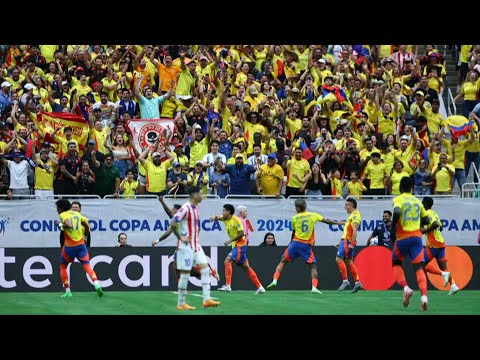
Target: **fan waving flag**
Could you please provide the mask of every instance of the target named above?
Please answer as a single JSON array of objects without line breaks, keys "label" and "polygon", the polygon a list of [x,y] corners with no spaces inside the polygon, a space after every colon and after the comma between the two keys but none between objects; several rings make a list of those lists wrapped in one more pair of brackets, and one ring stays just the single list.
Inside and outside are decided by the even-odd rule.
[{"label": "fan waving flag", "polygon": [[313,153],[311,151],[304,142],[300,142],[300,146],[303,151],[302,157],[306,160],[308,161],[309,160],[313,157],[314,157]]},{"label": "fan waving flag", "polygon": [[164,128],[169,128],[171,134],[174,134],[174,123],[172,119],[163,118],[161,119],[138,119],[130,120],[126,125],[132,135],[133,145],[140,154],[146,146],[150,147],[152,150],[160,137],[159,144],[163,145],[164,142],[163,133]]},{"label": "fan waving flag", "polygon": [[446,118],[445,122],[449,127],[452,136],[457,138],[463,135],[467,135],[470,129],[473,125],[475,121],[467,119],[465,116],[457,115],[453,115]]},{"label": "fan waving flag", "polygon": [[[72,137],[77,141],[79,149],[78,150],[80,158],[82,156],[87,142],[89,131],[89,125],[87,120],[81,116],[64,112],[43,112],[38,114],[37,113],[36,124],[38,128],[45,136],[45,141],[56,144],[57,143],[51,136],[55,129],[59,127],[72,127]],[[63,135],[63,129],[57,132],[58,137]]]}]

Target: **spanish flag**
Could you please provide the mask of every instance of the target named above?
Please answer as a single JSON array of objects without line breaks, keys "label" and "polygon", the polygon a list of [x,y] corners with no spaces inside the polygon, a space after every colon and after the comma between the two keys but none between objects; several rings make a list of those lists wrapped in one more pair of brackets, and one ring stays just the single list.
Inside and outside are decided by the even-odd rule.
[{"label": "spanish flag", "polygon": [[[56,128],[60,126],[66,127],[68,126],[72,128],[72,137],[78,142],[79,150],[79,156],[82,156],[88,139],[89,129],[88,121],[81,116],[64,112],[44,112],[37,114],[36,123],[37,127],[41,130],[45,137],[45,141],[55,144],[58,143],[51,138],[51,135]],[[57,136],[63,136],[63,129],[57,132]]]},{"label": "spanish flag", "polygon": [[465,116],[459,115],[453,115],[448,117],[445,121],[449,128],[452,135],[452,136],[457,138],[463,135],[467,135],[470,129],[473,125],[475,121],[467,119]]}]

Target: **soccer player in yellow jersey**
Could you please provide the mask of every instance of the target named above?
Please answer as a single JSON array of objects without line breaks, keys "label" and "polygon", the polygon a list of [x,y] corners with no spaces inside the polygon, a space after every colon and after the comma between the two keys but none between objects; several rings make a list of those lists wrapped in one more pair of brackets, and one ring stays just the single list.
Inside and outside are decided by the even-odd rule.
[{"label": "soccer player in yellow jersey", "polygon": [[341,241],[338,246],[336,257],[336,261],[342,276],[342,283],[338,290],[341,291],[345,290],[350,285],[347,274],[347,266],[355,282],[352,294],[363,288],[359,276],[358,271],[353,261],[357,239],[358,229],[361,221],[361,217],[360,213],[357,209],[357,201],[352,198],[347,198],[345,205],[345,209],[349,215],[345,223],[344,229]]},{"label": "soccer player in yellow jersey", "polygon": [[416,276],[419,289],[421,293],[421,310],[428,310],[427,285],[427,281],[423,265],[423,251],[421,226],[429,222],[427,213],[422,203],[415,196],[411,194],[412,186],[412,180],[408,177],[403,177],[400,182],[400,194],[393,199],[394,213],[392,222],[394,227],[396,226],[396,238],[392,255],[392,261],[395,278],[397,282],[404,290],[404,295],[403,306],[407,307],[413,294],[412,290],[407,284],[402,266],[407,254],[416,272]]},{"label": "soccer player in yellow jersey", "polygon": [[321,222],[326,224],[339,225],[345,224],[345,222],[340,222],[328,219],[317,213],[306,211],[307,205],[304,199],[295,199],[295,207],[297,214],[292,217],[292,239],[275,270],[272,283],[268,285],[267,290],[273,289],[276,285],[284,266],[289,262],[293,262],[296,258],[300,257],[306,262],[310,269],[312,280],[312,288],[311,292],[315,294],[323,294],[317,289],[318,283],[318,276],[316,266],[316,260],[313,252],[313,248],[315,240],[314,226],[316,222]]},{"label": "soccer player in yellow jersey", "polygon": [[246,255],[247,245],[247,240],[245,234],[245,230],[241,219],[234,215],[235,210],[232,204],[224,204],[222,215],[214,216],[210,217],[210,221],[221,220],[225,223],[225,227],[230,239],[223,244],[226,246],[232,245],[232,251],[227,256],[224,262],[225,268],[225,274],[226,284],[217,290],[222,291],[231,292],[232,268],[232,263],[234,262],[242,268],[247,274],[256,287],[256,294],[262,294],[266,292],[259,280],[254,270],[250,266]]},{"label": "soccer player in yellow jersey", "polygon": [[[441,222],[437,213],[432,208],[434,200],[430,197],[424,197],[422,203],[427,213],[429,221],[428,225],[422,228],[422,233],[426,235],[426,246],[424,249],[424,255],[425,271],[434,274],[442,276],[444,280],[444,288],[450,283],[451,287],[449,294],[450,295],[456,294],[459,290],[458,286],[454,282],[453,278],[447,268],[447,262],[445,248],[446,244],[441,232],[443,229]],[[438,268],[431,261],[435,258],[437,260]]]},{"label": "soccer player in yellow jersey", "polygon": [[60,260],[60,273],[65,290],[65,294],[61,297],[72,297],[67,270],[67,265],[74,262],[75,258],[79,260],[85,270],[93,282],[97,293],[99,297],[103,296],[103,292],[99,282],[95,273],[90,265],[89,254],[84,239],[84,229],[89,229],[88,219],[78,212],[71,210],[71,203],[66,199],[61,199],[56,202],[57,209],[60,219],[58,226],[64,230],[65,243],[62,249]]}]

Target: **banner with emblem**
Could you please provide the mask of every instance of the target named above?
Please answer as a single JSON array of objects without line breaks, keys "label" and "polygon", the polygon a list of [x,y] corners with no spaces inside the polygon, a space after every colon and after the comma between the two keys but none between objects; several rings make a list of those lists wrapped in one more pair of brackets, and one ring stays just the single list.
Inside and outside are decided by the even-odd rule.
[{"label": "banner with emblem", "polygon": [[159,144],[163,144],[164,140],[163,129],[169,129],[172,135],[174,132],[174,123],[172,119],[166,118],[159,119],[134,119],[129,121],[126,125],[132,135],[133,145],[140,154],[144,148],[148,146],[153,149],[156,142],[160,138]]},{"label": "banner with emblem", "polygon": [[[79,150],[79,156],[82,156],[88,139],[89,131],[89,126],[88,121],[81,116],[64,112],[45,112],[37,114],[36,125],[42,132],[45,136],[45,141],[56,144],[58,143],[52,139],[51,135],[57,127],[72,127],[72,137],[78,142]],[[63,128],[57,132],[57,136],[63,136]]]}]

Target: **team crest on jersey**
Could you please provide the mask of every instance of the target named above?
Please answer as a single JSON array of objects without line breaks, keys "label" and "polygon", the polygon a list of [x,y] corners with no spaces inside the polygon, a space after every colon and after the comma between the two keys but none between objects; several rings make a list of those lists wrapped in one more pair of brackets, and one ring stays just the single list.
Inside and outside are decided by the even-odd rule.
[{"label": "team crest on jersey", "polygon": [[164,140],[162,134],[164,127],[158,124],[153,123],[151,124],[147,124],[143,126],[140,130],[138,138],[139,143],[141,148],[149,147],[153,148],[158,139],[160,138],[160,144],[162,144]]}]

